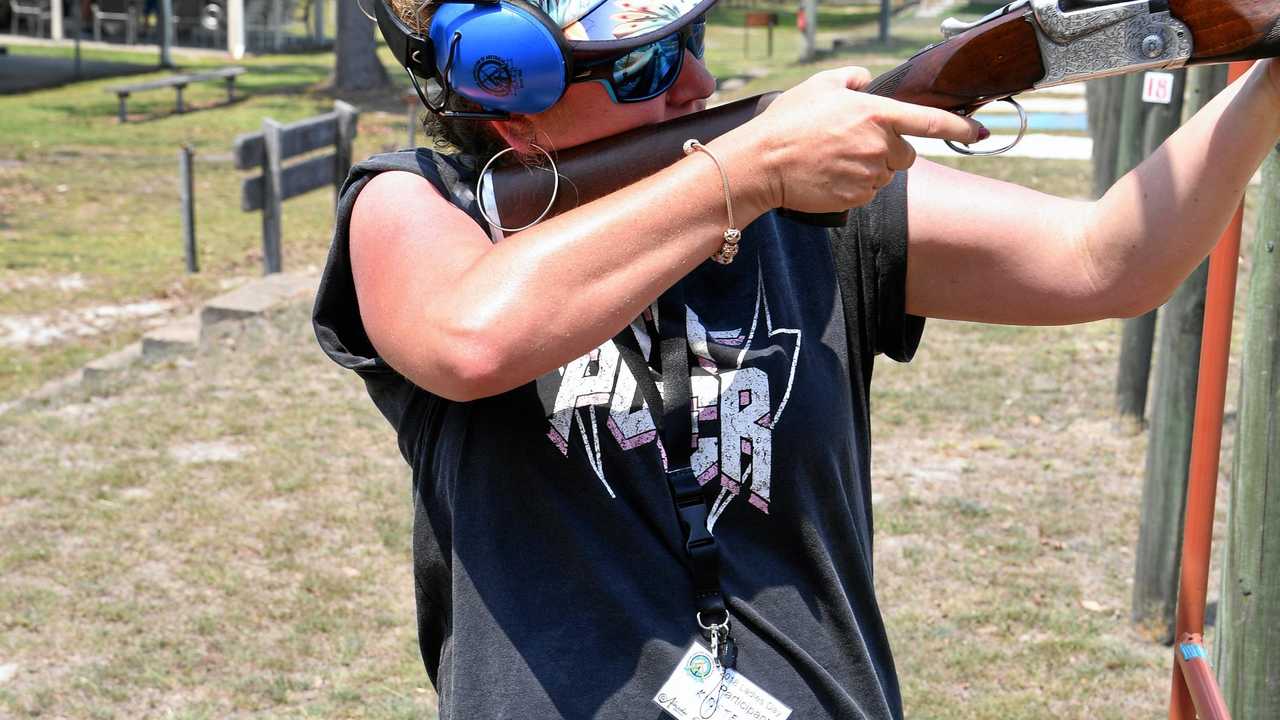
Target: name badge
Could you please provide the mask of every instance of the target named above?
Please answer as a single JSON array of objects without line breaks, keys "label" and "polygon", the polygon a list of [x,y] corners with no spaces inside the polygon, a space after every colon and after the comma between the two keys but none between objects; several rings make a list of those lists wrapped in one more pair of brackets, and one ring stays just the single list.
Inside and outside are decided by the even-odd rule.
[{"label": "name badge", "polygon": [[716,669],[710,651],[695,640],[653,701],[675,720],[787,720],[792,710],[733,669]]}]

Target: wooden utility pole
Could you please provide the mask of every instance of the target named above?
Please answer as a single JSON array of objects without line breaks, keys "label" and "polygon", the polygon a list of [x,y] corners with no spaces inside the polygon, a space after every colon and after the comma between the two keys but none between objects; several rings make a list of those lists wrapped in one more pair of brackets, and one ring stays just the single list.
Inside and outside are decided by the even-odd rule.
[{"label": "wooden utility pole", "polygon": [[1251,275],[1247,302],[1236,452],[1228,515],[1227,547],[1225,556],[1215,664],[1220,686],[1234,718],[1280,718],[1280,166],[1280,145],[1264,164],[1259,225],[1253,244]]},{"label": "wooden utility pole", "polygon": [[813,62],[816,58],[816,36],[818,20],[817,15],[817,0],[803,0],[802,9],[804,16],[804,25],[802,29],[804,41],[804,47],[801,58],[802,62]]},{"label": "wooden utility pole", "polygon": [[[1182,534],[1182,525],[1193,425],[1208,266],[1206,260],[1181,286],[1161,311],[1157,367],[1153,390],[1153,408],[1147,453],[1139,537],[1137,543],[1131,621],[1149,632],[1152,639],[1167,645],[1173,641]],[[1226,86],[1226,65],[1198,67],[1188,77],[1184,115],[1189,118]]]},{"label": "wooden utility pole", "polygon": [[888,45],[890,38],[890,21],[893,8],[892,9],[893,0],[881,0],[881,8],[879,20],[879,29],[878,40],[881,45]]},{"label": "wooden utility pole", "polygon": [[[1165,104],[1143,102],[1145,74],[1137,73],[1126,76],[1116,167],[1116,178],[1125,175],[1148,156],[1181,125],[1185,71],[1176,71],[1170,102]],[[1156,309],[1124,322],[1117,380],[1117,410],[1121,417],[1131,420],[1139,428],[1144,419],[1157,314]]]},{"label": "wooden utility pole", "polygon": [[1088,82],[1086,86],[1088,123],[1093,142],[1093,189],[1095,198],[1101,197],[1117,179],[1116,170],[1117,151],[1125,80],[1122,75]]},{"label": "wooden utility pole", "polygon": [[161,67],[168,68],[173,67],[173,63],[171,50],[174,43],[173,0],[160,0],[158,9],[159,19],[160,52],[159,63]]}]

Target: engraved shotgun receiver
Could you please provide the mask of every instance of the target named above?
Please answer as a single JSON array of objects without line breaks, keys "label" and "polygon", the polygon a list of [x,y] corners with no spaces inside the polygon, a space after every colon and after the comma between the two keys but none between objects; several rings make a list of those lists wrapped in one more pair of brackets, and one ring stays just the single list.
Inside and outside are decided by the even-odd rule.
[{"label": "engraved shotgun receiver", "polygon": [[[865,92],[969,115],[990,102],[1008,101],[1018,109],[1022,125],[1016,140],[1005,148],[980,154],[998,154],[1016,145],[1026,128],[1027,115],[1012,97],[1029,90],[1145,70],[1280,56],[1280,0],[1138,0],[1115,2],[1092,0],[1017,0],[970,24],[949,18],[942,25],[944,40],[924,48],[898,67],[873,80]],[[543,214],[549,217],[610,193],[680,160],[683,140],[693,137],[705,142],[751,119],[771,102],[775,93],[751,98],[583,145],[557,154],[556,164],[562,182],[557,193],[551,173],[522,167],[505,167],[483,173],[479,201],[490,216],[506,226],[523,226]],[[812,215],[783,211],[799,220],[825,226],[842,226],[846,214]],[[957,145],[951,145],[956,151],[978,155]]]},{"label": "engraved shotgun receiver", "polygon": [[[970,114],[991,101],[1009,101],[1017,108],[1022,122],[1018,140],[1026,128],[1026,114],[1012,97],[1024,91],[1151,69],[1264,58],[1280,55],[1280,0],[1137,0],[1118,2],[1091,0],[1017,0],[970,24],[950,18],[941,24],[945,40],[925,48],[897,68],[875,79],[865,91],[903,101]],[[1017,139],[1007,147],[980,154],[998,154],[1016,145]],[[976,154],[959,147],[952,145],[959,153]]]}]

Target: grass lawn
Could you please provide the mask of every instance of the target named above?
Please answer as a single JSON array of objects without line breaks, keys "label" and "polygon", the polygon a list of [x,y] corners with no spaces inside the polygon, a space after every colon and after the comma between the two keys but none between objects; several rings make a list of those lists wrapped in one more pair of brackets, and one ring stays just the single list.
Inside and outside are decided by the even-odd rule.
[{"label": "grass lawn", "polygon": [[4,417],[5,438],[22,437],[22,444],[0,440],[0,576],[0,664],[16,665],[17,675],[0,686],[0,718],[206,718],[251,717],[408,719],[433,717],[434,696],[417,652],[409,558],[409,480],[379,414],[360,398],[361,384],[323,358],[310,334],[309,309],[300,304],[286,314],[216,342],[200,359],[161,364],[96,394],[79,392],[45,408]]}]

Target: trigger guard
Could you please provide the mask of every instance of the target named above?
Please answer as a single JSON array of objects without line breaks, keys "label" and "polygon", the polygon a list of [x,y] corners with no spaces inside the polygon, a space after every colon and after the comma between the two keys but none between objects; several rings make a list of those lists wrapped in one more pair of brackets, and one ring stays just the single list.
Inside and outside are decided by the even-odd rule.
[{"label": "trigger guard", "polygon": [[[1010,150],[1020,143],[1025,134],[1028,127],[1028,117],[1024,108],[1012,96],[998,101],[1012,104],[1018,113],[1020,122],[1018,134],[1012,142],[1005,146],[994,150],[978,151],[969,150],[967,146],[960,145],[950,140],[944,140],[945,144],[954,151],[965,156],[978,157],[1000,155]],[[961,116],[968,116],[973,113],[961,112]]]}]

